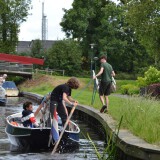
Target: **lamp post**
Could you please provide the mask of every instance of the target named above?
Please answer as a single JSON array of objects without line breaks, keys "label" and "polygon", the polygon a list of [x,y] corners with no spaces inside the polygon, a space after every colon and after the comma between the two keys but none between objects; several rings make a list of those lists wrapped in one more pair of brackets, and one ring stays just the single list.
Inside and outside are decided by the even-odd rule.
[{"label": "lamp post", "polygon": [[93,43],[91,44],[90,44],[92,52],[91,55],[91,75],[92,77],[93,64],[93,51],[95,45],[97,45]]},{"label": "lamp post", "polygon": [[95,71],[96,74],[96,62],[98,59],[98,57],[94,57],[93,59],[94,59]]}]

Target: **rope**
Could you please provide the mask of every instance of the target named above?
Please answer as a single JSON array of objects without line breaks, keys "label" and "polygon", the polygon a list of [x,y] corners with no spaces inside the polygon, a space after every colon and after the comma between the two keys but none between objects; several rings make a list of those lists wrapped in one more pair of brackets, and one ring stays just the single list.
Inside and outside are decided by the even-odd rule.
[{"label": "rope", "polygon": [[83,88],[80,90],[81,91],[77,93],[74,98],[76,99],[88,86],[89,88],[89,86],[93,80],[92,78],[87,85]]},{"label": "rope", "polygon": [[95,100],[95,98],[97,91],[97,85],[95,80],[94,79],[94,84],[92,97],[91,105],[93,105]]}]

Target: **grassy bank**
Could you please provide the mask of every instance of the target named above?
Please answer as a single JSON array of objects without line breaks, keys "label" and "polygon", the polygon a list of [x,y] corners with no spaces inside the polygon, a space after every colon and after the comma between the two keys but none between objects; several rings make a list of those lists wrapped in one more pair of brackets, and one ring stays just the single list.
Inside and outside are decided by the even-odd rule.
[{"label": "grassy bank", "polygon": [[[123,120],[122,125],[121,127],[129,129],[133,134],[138,136],[142,138],[146,141],[150,143],[160,145],[160,123],[159,125],[160,117],[160,102],[152,99],[147,99],[140,97],[123,97],[116,94],[111,94],[109,97],[110,102],[109,113],[111,116],[119,122],[122,115],[123,115]],[[32,92],[44,95],[53,90],[53,88],[59,84],[64,83],[68,80],[69,77],[51,76],[45,76],[39,75],[30,80],[29,80],[20,86],[19,87],[21,91],[23,91]],[[90,106],[92,105],[91,104],[93,89],[93,80],[90,84],[90,79],[86,78],[79,78],[81,85],[79,89],[77,90],[73,90],[72,96],[79,101],[80,104],[84,104]],[[99,98],[98,93],[96,93],[95,101],[93,105],[92,106],[93,107],[99,110],[101,108],[101,104]],[[136,83],[132,81],[117,81],[118,87],[122,84],[132,83]]]}]

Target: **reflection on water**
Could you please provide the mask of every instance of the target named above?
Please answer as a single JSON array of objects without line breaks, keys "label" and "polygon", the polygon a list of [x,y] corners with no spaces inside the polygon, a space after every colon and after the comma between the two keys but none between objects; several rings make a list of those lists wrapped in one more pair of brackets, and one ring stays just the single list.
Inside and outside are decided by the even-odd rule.
[{"label": "reflection on water", "polygon": [[[60,160],[85,160],[83,159],[92,160],[97,160],[97,159],[94,148],[86,138],[84,138],[84,134],[89,133],[89,134],[91,138],[94,142],[99,152],[102,153],[104,148],[104,142],[100,140],[100,137],[90,128],[85,124],[82,122],[77,120],[76,122],[79,126],[81,130],[80,139],[80,144],[79,149],[71,153],[60,153],[62,154],[57,153],[53,155],[51,155],[51,151],[47,151],[38,153],[24,153],[12,152],[10,151],[14,149],[10,147],[10,143],[5,132],[5,128],[6,124],[5,117],[14,113],[21,112],[22,110],[22,104],[28,99],[26,99],[22,97],[18,97],[12,98],[14,97],[10,97],[8,98],[7,99],[7,105],[5,106],[0,106],[0,160],[32,160],[30,159],[39,160],[53,160],[51,159]],[[35,107],[37,107],[36,104]]]}]

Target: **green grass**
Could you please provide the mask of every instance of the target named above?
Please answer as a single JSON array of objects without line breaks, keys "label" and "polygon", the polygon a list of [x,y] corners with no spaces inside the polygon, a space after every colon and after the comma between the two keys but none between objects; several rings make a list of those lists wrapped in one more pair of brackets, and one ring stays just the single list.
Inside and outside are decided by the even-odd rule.
[{"label": "green grass", "polygon": [[[115,94],[111,94],[109,97],[110,106],[109,107],[109,113],[118,123],[123,115],[123,121],[121,127],[129,129],[133,134],[138,136],[139,137],[152,144],[156,144],[160,145],[160,112],[160,102],[153,99],[146,99],[142,97],[126,97],[118,96]],[[79,104],[82,104],[93,107],[99,110],[102,106],[102,105],[99,98],[98,93],[96,93],[95,100],[93,105],[91,105],[93,90],[93,82],[88,86],[90,79],[84,78],[80,78],[80,81],[82,84],[81,88],[77,90],[73,90],[72,95],[72,97],[78,100]],[[52,91],[53,87],[53,84],[51,87],[50,83],[49,83],[45,82],[47,83],[40,84],[37,86],[28,87],[26,88],[22,87],[21,90],[36,93],[43,95],[47,94],[47,93]],[[133,84],[137,85],[135,81],[123,80],[120,81],[117,81],[117,85],[120,87],[121,85],[128,84]],[[64,77],[60,77],[61,81]],[[60,78],[56,77],[57,81]],[[69,78],[65,77],[65,80]]]},{"label": "green grass", "polygon": [[124,98],[110,96],[110,113],[115,120],[119,121],[122,115],[123,117],[122,127],[129,129],[133,134],[138,136],[145,140],[146,141],[152,144],[159,144],[160,140],[160,122],[159,124],[160,118],[160,106],[159,101],[148,99],[142,98],[144,97],[132,97]]},{"label": "green grass", "polygon": [[116,93],[120,93],[121,91],[121,86],[126,85],[128,84],[137,86],[137,82],[134,80],[116,80],[116,83],[117,89]]}]

